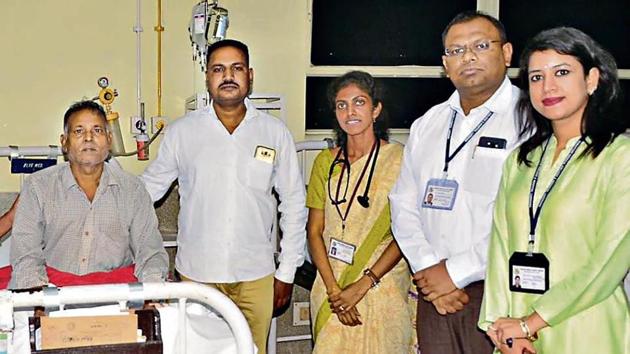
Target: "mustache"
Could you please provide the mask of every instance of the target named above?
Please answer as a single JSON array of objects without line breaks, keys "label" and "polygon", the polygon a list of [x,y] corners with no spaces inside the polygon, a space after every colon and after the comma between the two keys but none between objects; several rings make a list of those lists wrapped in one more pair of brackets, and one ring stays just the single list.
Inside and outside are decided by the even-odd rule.
[{"label": "mustache", "polygon": [[221,88],[225,86],[232,85],[237,86],[235,87],[240,87],[235,81],[229,80],[227,80],[223,82],[219,85],[219,88]]}]

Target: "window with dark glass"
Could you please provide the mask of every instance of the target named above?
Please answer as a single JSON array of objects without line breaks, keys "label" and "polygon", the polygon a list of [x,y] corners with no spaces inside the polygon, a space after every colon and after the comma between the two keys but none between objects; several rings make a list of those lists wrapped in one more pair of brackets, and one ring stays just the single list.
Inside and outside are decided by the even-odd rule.
[{"label": "window with dark glass", "polygon": [[629,19],[630,9],[628,0],[553,0],[534,0],[522,1],[504,0],[499,3],[499,18],[505,26],[508,36],[514,47],[514,55],[513,66],[517,66],[519,57],[527,40],[542,30],[559,26],[568,26],[577,28],[590,35],[610,52],[615,58],[619,68],[630,68],[630,23]]},{"label": "window with dark glass", "polygon": [[312,21],[311,64],[316,65],[364,65],[385,66],[408,65],[440,66],[443,49],[441,41],[441,33],[450,20],[460,11],[476,9],[476,0],[426,0],[422,1],[396,0],[379,1],[373,0],[313,0]]}]

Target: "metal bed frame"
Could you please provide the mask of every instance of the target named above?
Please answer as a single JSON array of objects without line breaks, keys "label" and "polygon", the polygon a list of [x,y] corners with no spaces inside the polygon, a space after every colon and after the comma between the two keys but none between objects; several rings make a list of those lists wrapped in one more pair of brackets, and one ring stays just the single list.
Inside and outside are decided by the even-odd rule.
[{"label": "metal bed frame", "polygon": [[[191,282],[169,283],[146,283],[70,286],[58,288],[54,287],[49,287],[39,291],[30,293],[22,292],[18,293],[7,290],[0,291],[0,314],[2,325],[13,324],[13,310],[18,309],[31,309],[36,306],[43,306],[47,308],[61,308],[65,305],[86,304],[119,303],[124,307],[133,304],[137,305],[143,304],[145,300],[155,300],[178,299],[179,303],[179,310],[180,326],[185,326],[186,314],[186,301],[192,300],[213,308],[223,317],[228,324],[235,338],[238,354],[253,354],[255,350],[251,332],[245,319],[238,307],[226,296],[214,288]],[[186,353],[186,335],[178,336],[179,352]]]}]

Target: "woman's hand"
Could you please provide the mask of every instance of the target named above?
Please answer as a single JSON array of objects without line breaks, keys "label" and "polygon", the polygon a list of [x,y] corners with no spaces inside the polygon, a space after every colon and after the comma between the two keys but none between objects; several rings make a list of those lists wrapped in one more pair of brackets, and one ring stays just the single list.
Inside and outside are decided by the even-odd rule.
[{"label": "woman's hand", "polygon": [[326,293],[327,293],[329,303],[331,302],[330,297],[333,296],[337,296],[343,290],[335,283],[330,287],[332,288],[327,289]]},{"label": "woman's hand", "polygon": [[357,303],[361,301],[372,285],[371,281],[368,277],[364,276],[357,281],[349,285],[340,292],[329,295],[329,300],[332,311],[336,313],[340,312],[344,312],[354,307]]},{"label": "woman's hand", "polygon": [[523,330],[520,324],[521,320],[517,318],[499,318],[493,323],[491,327],[495,329],[496,336],[499,342],[505,343],[508,338],[516,339],[519,338],[526,338],[527,334]]},{"label": "woman's hand", "polygon": [[535,349],[532,342],[526,338],[526,334],[520,326],[521,319],[507,318],[498,318],[493,324],[488,327],[487,334],[495,346],[504,354],[510,354],[515,353],[519,354],[536,353]]},{"label": "woman's hand", "polygon": [[360,314],[356,308],[357,307],[353,307],[349,309],[345,309],[345,311],[336,313],[340,322],[345,325],[348,326],[353,326],[362,325],[362,323],[360,319]]},{"label": "woman's hand", "polygon": [[503,342],[498,339],[497,331],[493,323],[488,329],[486,333],[492,341],[496,348],[500,350],[504,354],[535,354],[536,352],[532,342],[524,338],[509,338],[509,341],[503,341]]},{"label": "woman's hand", "polygon": [[535,347],[534,349],[533,343],[526,339],[522,338],[512,339],[512,347],[506,344],[502,344],[497,348],[504,354],[536,354]]},{"label": "woman's hand", "polygon": [[[534,336],[542,329],[548,326],[547,322],[536,312],[534,312],[523,319],[505,318],[500,318],[491,326],[496,330],[498,339],[501,341],[505,341],[508,337],[519,338],[528,338],[528,336]],[[521,322],[525,322],[522,325]]]}]

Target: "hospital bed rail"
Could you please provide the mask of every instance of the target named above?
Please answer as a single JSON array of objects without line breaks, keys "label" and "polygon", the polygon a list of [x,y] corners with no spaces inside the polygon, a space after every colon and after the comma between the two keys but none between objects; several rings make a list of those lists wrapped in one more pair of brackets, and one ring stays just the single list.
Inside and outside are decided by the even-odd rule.
[{"label": "hospital bed rail", "polygon": [[[22,309],[43,306],[49,308],[61,307],[68,305],[114,303],[119,302],[121,306],[131,303],[140,304],[147,300],[156,300],[179,299],[180,320],[186,321],[186,300],[193,300],[211,307],[219,313],[228,324],[235,338],[238,354],[254,354],[254,345],[250,329],[243,315],[236,305],[226,296],[214,288],[192,282],[181,282],[175,283],[168,282],[164,283],[143,283],[71,286],[57,288],[53,287],[34,292],[13,292],[6,290],[0,292],[0,299],[8,300],[13,309]],[[186,336],[181,334],[178,338],[179,352],[186,353]],[[185,323],[180,322],[179,326],[185,327]]]}]

